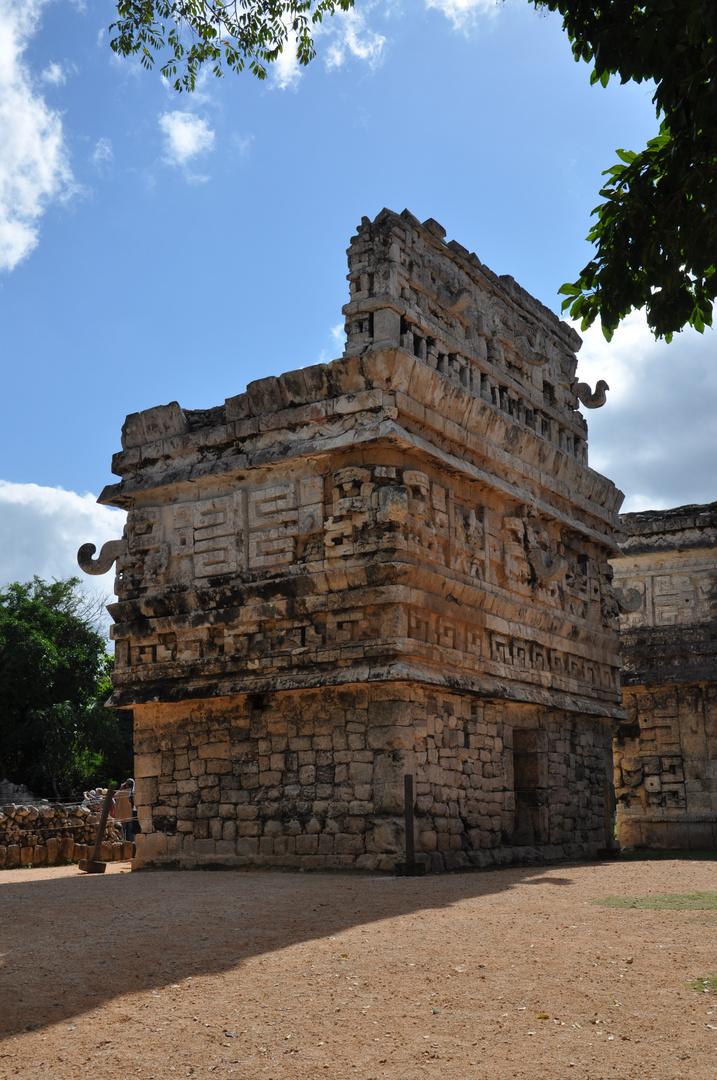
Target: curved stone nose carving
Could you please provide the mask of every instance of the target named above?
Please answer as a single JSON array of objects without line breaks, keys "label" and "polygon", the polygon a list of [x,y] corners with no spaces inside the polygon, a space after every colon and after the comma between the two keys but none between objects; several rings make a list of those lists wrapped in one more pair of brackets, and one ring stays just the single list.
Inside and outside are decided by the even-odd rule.
[{"label": "curved stone nose carving", "polygon": [[100,575],[109,571],[116,559],[125,552],[126,543],[124,539],[106,542],[103,546],[97,559],[92,559],[96,551],[96,545],[89,543],[82,545],[78,551],[77,559],[80,567],[84,572],[90,575]]},{"label": "curved stone nose carving", "polygon": [[445,304],[448,310],[454,313],[459,313],[465,310],[468,306],[472,298],[471,290],[463,289],[455,293],[443,293],[440,298]]},{"label": "curved stone nose carving", "polygon": [[528,552],[528,559],[537,579],[541,581],[556,581],[561,580],[565,577],[568,568],[567,561],[564,557],[558,554],[551,554],[537,545],[530,545]]},{"label": "curved stone nose carving", "polygon": [[642,607],[643,601],[642,595],[637,589],[629,588],[624,591],[620,588],[612,585],[612,593],[621,613],[630,613],[638,611]]},{"label": "curved stone nose carving", "polygon": [[592,409],[602,407],[606,401],[606,393],[610,388],[605,380],[598,380],[596,386],[595,393],[591,392],[591,388],[589,384],[581,382],[577,383],[574,388],[576,395],[582,404],[587,408]]}]

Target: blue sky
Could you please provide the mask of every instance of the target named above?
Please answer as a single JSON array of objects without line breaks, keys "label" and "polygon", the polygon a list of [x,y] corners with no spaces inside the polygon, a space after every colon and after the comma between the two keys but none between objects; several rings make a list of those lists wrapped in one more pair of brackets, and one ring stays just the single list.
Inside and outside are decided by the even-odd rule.
[{"label": "blue sky", "polygon": [[[178,95],[136,62],[116,59],[108,46],[111,0],[0,0],[0,299],[3,417],[0,433],[0,580],[73,574],[76,547],[120,535],[122,515],[94,505],[93,497],[111,480],[110,465],[125,414],[175,399],[188,408],[209,407],[242,390],[251,379],[331,359],[343,349],[341,305],[347,300],[345,247],[362,215],[374,216],[384,206],[435,219],[498,273],[507,273],[557,312],[559,285],[574,278],[591,255],[586,236],[601,180],[618,147],[640,149],[657,128],[648,86],[590,87],[588,66],[574,62],[558,16],[538,16],[526,0],[357,0],[354,14],[325,22],[312,66],[300,71],[287,54],[263,84],[247,75],[203,79],[195,95]],[[654,342],[636,313],[608,346],[595,329],[586,334],[578,374],[588,382],[604,376],[612,388],[605,408],[588,413],[591,463],[626,491],[625,510],[717,500],[714,464],[717,447],[715,333],[683,333],[670,346]]]}]

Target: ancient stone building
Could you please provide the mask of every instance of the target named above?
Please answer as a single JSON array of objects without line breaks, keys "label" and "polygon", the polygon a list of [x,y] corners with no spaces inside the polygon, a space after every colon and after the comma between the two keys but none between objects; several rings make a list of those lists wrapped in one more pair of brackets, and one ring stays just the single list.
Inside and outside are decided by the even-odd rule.
[{"label": "ancient stone building", "polygon": [[629,538],[622,546],[624,557],[614,562],[614,582],[637,591],[644,601],[636,611],[620,616],[624,666],[622,677],[624,703],[629,720],[619,724],[615,741],[615,783],[618,800],[617,822],[620,845],[660,848],[717,848],[717,503],[622,515],[622,521]]},{"label": "ancient stone building", "polygon": [[125,535],[93,561],[91,544],[80,552],[81,566],[97,573],[117,561],[115,619],[116,663],[112,704],[135,710],[137,797],[142,827],[136,865],[246,864],[391,870],[404,850],[404,773],[415,777],[417,855],[434,870],[514,859],[586,855],[606,845],[604,809],[611,751],[610,719],[621,717],[618,642],[608,556],[614,552],[621,492],[587,466],[586,427],[576,395],[591,408],[604,401],[604,390],[575,383],[577,334],[508,277],[497,277],[433,221],[383,210],[373,222],[365,217],[350,244],[346,351],[340,360],[259,380],[215,408],[191,412],[174,403],[127,417],[113,469],[122,481],[105,489],[99,501],[129,510]]}]

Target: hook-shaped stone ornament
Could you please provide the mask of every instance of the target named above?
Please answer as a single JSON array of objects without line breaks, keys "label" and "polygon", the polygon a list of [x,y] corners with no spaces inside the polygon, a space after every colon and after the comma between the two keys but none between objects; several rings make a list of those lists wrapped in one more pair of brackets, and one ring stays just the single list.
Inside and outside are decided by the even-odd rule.
[{"label": "hook-shaped stone ornament", "polygon": [[96,545],[89,543],[82,545],[79,549],[77,558],[80,568],[89,575],[101,575],[108,572],[118,557],[125,553],[126,547],[126,539],[121,539],[107,542],[102,547],[99,555],[95,560],[93,557],[96,551]]},{"label": "hook-shaped stone ornament", "polygon": [[575,385],[574,390],[579,400],[586,408],[593,409],[601,407],[606,403],[606,392],[610,388],[605,380],[599,380],[596,385],[595,392],[593,393],[589,384],[580,382]]},{"label": "hook-shaped stone ornament", "polygon": [[537,579],[541,581],[555,581],[562,580],[567,573],[568,565],[566,558],[558,554],[551,554],[538,545],[531,545],[528,550],[528,559]]},{"label": "hook-shaped stone ornament", "polygon": [[449,297],[449,301],[446,305],[448,310],[455,314],[463,312],[468,306],[472,299],[472,292],[467,289],[463,289]]},{"label": "hook-shaped stone ornament", "polygon": [[629,588],[625,591],[618,587],[611,585],[611,591],[621,613],[625,614],[637,611],[642,607],[643,601],[643,596],[637,589]]},{"label": "hook-shaped stone ornament", "polygon": [[520,340],[523,342],[524,348],[520,355],[522,359],[531,366],[536,367],[544,366],[548,361],[547,355],[539,349],[536,349],[525,334]]},{"label": "hook-shaped stone ornament", "polygon": [[439,286],[437,293],[437,300],[446,310],[454,314],[458,314],[464,311],[469,305],[474,297],[469,289],[460,289],[455,293],[445,288]]}]

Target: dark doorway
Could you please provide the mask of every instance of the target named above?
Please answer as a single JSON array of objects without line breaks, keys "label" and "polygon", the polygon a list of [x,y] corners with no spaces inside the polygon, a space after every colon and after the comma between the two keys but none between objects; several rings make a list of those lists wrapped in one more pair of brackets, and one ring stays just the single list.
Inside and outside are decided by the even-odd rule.
[{"label": "dark doorway", "polygon": [[547,756],[545,748],[546,733],[536,729],[518,729],[513,730],[513,759],[515,802],[515,823],[511,843],[518,845],[538,845],[548,841],[548,797]]}]

